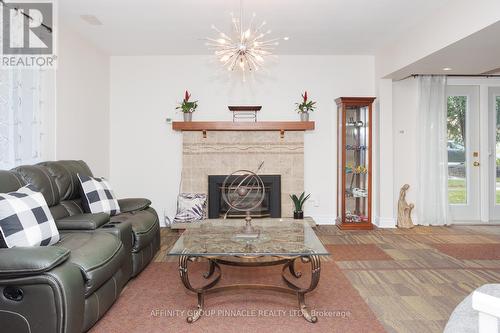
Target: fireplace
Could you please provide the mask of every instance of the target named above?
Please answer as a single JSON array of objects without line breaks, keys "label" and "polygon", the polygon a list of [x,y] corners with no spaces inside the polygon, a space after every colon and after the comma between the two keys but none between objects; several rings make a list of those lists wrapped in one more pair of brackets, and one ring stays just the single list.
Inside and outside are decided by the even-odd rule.
[{"label": "fireplace", "polygon": [[[258,218],[264,217],[281,218],[281,175],[260,175],[265,187],[265,197],[261,205],[250,213],[251,217]],[[222,197],[222,186],[226,175],[208,175],[208,218],[219,218],[223,217],[227,214],[227,218],[240,218],[245,216],[245,212],[241,212],[232,210],[228,211],[229,207],[224,201]]]}]

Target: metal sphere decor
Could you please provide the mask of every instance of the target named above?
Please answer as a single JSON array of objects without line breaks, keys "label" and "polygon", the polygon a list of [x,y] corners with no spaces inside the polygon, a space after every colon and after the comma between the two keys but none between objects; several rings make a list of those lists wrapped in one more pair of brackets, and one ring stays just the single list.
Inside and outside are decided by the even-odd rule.
[{"label": "metal sphere decor", "polygon": [[262,167],[263,161],[255,172],[248,170],[239,170],[232,173],[225,178],[222,185],[222,198],[230,208],[226,214],[232,209],[238,211],[246,212],[246,232],[252,232],[250,212],[260,206],[265,197],[265,188],[264,183],[257,173]]},{"label": "metal sphere decor", "polygon": [[243,212],[251,211],[259,206],[265,198],[265,188],[262,180],[258,175],[251,171],[247,170],[239,170],[227,176],[224,181],[222,187],[223,188],[222,195],[224,200],[230,208],[239,211],[245,211]]}]

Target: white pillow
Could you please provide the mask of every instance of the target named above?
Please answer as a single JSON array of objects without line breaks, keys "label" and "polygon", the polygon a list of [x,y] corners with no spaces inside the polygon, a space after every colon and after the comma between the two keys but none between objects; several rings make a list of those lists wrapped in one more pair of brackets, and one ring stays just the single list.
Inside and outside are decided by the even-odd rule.
[{"label": "white pillow", "polygon": [[207,196],[206,194],[192,193],[183,193],[178,196],[178,202],[177,213],[172,223],[187,223],[195,221],[203,220],[206,214]]},{"label": "white pillow", "polygon": [[106,213],[112,216],[116,215],[120,213],[120,208],[117,200],[108,182],[103,178],[98,178],[77,174],[81,185],[81,191],[82,205],[87,213]]},{"label": "white pillow", "polygon": [[4,194],[0,194],[0,247],[22,247],[45,246],[51,245],[57,243],[60,239],[58,230],[49,209],[45,199],[41,193],[33,185],[27,185],[14,192]]}]

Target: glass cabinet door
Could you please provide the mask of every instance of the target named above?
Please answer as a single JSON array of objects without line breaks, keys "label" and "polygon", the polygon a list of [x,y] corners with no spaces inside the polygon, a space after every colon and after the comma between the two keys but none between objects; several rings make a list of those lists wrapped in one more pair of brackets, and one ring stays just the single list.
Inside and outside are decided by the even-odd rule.
[{"label": "glass cabinet door", "polygon": [[368,131],[368,107],[347,106],[346,111],[346,122],[345,126],[346,130],[345,144],[345,174],[346,178],[345,187],[345,222],[350,223],[355,223],[368,222],[368,190],[369,164],[367,151],[370,143],[368,139],[369,138]]}]

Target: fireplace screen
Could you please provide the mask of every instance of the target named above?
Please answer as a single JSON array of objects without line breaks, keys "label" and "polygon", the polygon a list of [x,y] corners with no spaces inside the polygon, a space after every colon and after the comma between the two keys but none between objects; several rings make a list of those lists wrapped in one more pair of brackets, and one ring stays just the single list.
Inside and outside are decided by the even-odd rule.
[{"label": "fireplace screen", "polygon": [[[270,195],[271,187],[265,185],[265,197],[260,206],[251,211],[250,217],[270,217]],[[221,194],[219,201],[219,213],[220,217],[235,218],[244,218],[247,212],[232,210],[228,205],[223,199]],[[260,192],[258,198],[255,197],[256,193],[250,193],[248,199],[251,202],[259,200],[261,197]],[[225,190],[221,185],[218,189],[220,193]],[[234,191],[232,195],[235,195]],[[233,190],[236,188],[232,188]]]},{"label": "fireplace screen", "polygon": [[[250,212],[251,218],[259,218],[266,217],[281,218],[281,175],[260,175],[260,176],[264,183],[265,191],[265,197],[260,206]],[[225,175],[215,175],[211,176],[208,176],[209,190],[209,194],[208,198],[209,202],[208,218],[242,218],[247,214],[244,212],[232,210],[222,198],[223,182],[226,177]]]}]

